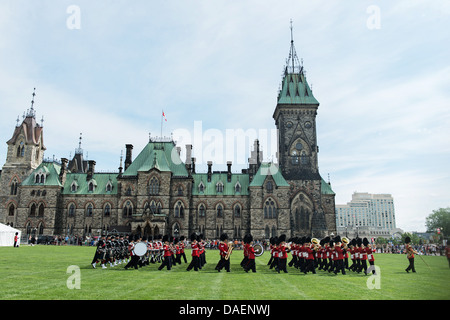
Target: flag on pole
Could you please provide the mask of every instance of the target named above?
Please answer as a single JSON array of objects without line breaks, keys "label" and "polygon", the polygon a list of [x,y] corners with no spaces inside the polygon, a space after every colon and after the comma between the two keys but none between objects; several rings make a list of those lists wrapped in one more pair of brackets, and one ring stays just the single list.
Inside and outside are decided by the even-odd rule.
[{"label": "flag on pole", "polygon": [[162,115],[165,121],[167,121],[164,111],[162,111]]}]

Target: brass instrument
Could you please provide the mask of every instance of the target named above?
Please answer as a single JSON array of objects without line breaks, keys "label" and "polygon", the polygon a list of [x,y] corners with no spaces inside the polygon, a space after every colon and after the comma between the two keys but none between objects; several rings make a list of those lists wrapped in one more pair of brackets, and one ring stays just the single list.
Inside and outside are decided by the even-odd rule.
[{"label": "brass instrument", "polygon": [[346,244],[347,246],[349,244],[350,240],[348,238],[344,237],[342,238],[342,242]]},{"label": "brass instrument", "polygon": [[228,251],[225,257],[225,260],[228,260],[230,256],[233,249],[233,247],[232,242],[229,242],[228,245],[229,246]]},{"label": "brass instrument", "polygon": [[261,244],[257,243],[255,244],[254,244],[255,256],[257,257],[261,256],[264,252],[264,248]]},{"label": "brass instrument", "polygon": [[320,241],[320,240],[316,238],[312,238],[311,241],[312,245],[313,243],[314,249],[315,250],[317,250],[321,248]]}]

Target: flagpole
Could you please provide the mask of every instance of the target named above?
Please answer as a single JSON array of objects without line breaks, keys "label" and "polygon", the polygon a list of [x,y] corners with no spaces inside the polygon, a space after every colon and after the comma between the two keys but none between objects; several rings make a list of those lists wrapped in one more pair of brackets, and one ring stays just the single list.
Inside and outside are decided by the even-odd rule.
[{"label": "flagpole", "polygon": [[162,133],[163,119],[163,115],[164,113],[162,109],[161,118],[161,135],[160,136],[162,140]]}]

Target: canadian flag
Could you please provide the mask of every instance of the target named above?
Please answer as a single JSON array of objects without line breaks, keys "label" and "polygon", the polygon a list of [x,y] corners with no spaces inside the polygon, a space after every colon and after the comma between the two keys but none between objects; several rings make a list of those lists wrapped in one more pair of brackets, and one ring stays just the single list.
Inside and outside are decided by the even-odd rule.
[{"label": "canadian flag", "polygon": [[162,111],[162,115],[165,121],[167,121],[164,111]]}]

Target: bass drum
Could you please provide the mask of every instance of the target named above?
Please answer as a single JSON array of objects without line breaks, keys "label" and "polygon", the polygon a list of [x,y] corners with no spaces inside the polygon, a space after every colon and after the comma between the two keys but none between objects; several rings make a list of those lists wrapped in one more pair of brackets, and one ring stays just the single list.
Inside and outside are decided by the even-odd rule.
[{"label": "bass drum", "polygon": [[261,256],[264,252],[264,248],[261,244],[257,243],[253,245],[255,252],[255,256],[257,257]]},{"label": "bass drum", "polygon": [[135,255],[140,256],[144,256],[146,254],[147,250],[147,245],[145,243],[139,242],[140,243],[136,243],[134,247],[134,251]]}]

